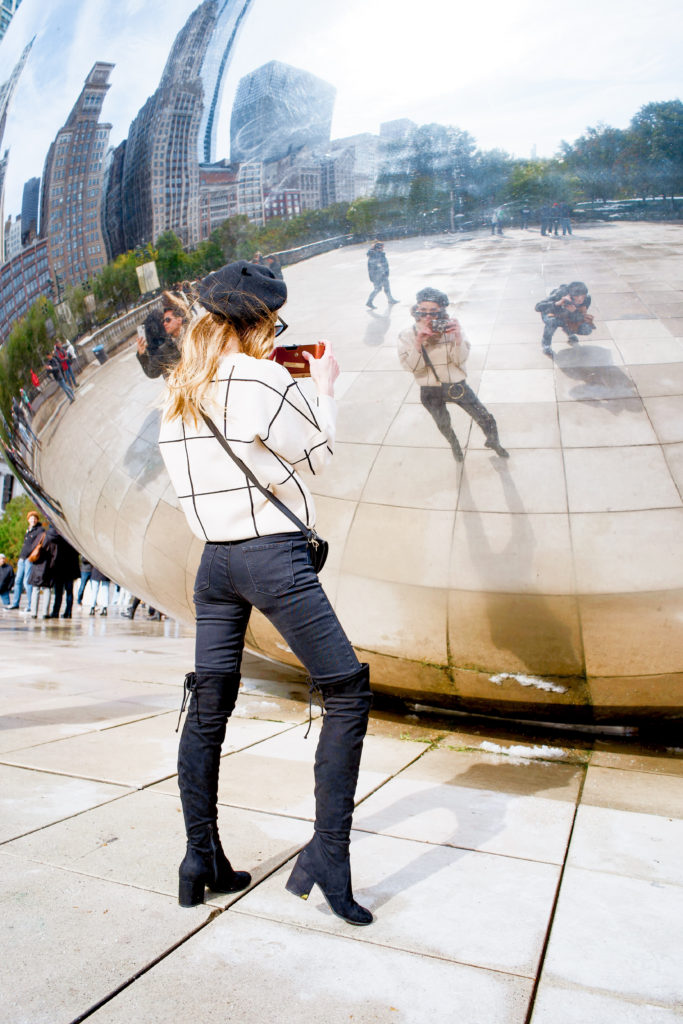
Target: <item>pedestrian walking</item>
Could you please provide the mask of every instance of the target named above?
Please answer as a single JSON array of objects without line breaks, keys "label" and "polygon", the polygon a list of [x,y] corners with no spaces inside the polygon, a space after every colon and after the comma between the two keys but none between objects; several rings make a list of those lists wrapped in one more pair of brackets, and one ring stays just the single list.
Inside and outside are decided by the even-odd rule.
[{"label": "pedestrian walking", "polygon": [[389,266],[383,243],[377,240],[371,244],[367,252],[367,269],[373,288],[366,303],[369,308],[375,308],[374,303],[375,298],[381,290],[385,292],[389,306],[395,304],[399,301],[392,296],[389,278]]}]

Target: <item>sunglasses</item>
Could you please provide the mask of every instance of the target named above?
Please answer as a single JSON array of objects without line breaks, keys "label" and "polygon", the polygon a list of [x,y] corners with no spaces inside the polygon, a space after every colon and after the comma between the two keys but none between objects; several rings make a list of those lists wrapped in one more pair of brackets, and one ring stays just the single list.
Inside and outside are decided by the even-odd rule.
[{"label": "sunglasses", "polygon": [[278,320],[275,325],[275,338],[279,337],[288,327],[288,324],[280,317],[278,317]]}]

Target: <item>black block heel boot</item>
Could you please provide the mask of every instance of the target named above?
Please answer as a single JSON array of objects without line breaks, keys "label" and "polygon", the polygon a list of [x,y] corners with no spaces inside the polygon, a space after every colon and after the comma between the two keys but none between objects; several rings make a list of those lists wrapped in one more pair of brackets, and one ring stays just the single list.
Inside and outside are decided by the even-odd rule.
[{"label": "black block heel boot", "polygon": [[236,892],[246,888],[252,877],[246,872],[234,871],[221,846],[217,825],[217,802],[220,753],[226,730],[227,722],[236,702],[240,678],[239,673],[219,674],[191,674],[185,678],[185,691],[192,696],[180,741],[178,757],[178,780],[187,837],[187,850],[179,869],[179,903],[186,908],[203,903],[206,887],[217,893]]},{"label": "black block heel boot", "polygon": [[369,925],[373,920],[373,914],[355,901],[352,891],[349,854],[350,836],[355,794],[362,750],[372,699],[369,683],[369,667],[364,663],[355,674],[336,684],[321,688],[325,712],[315,758],[315,784],[316,814],[313,838],[300,853],[286,885],[287,891],[306,900],[313,885],[317,884],[334,914],[354,925]]},{"label": "black block heel boot", "polygon": [[241,871],[234,871],[222,849],[216,825],[208,825],[205,840],[199,847],[188,841],[186,854],[179,868],[179,904],[186,908],[204,903],[205,887],[217,893],[233,893],[244,889],[251,883],[251,874]]}]

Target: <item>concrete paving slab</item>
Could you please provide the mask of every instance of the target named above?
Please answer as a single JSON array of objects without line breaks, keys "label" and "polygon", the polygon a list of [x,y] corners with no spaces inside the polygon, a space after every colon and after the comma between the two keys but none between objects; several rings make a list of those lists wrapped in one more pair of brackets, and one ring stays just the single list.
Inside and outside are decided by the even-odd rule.
[{"label": "concrete paving slab", "polygon": [[676,775],[659,775],[648,772],[622,770],[615,768],[595,767],[591,765],[588,769],[581,799],[582,805],[604,807],[671,818],[683,819],[683,779]]},{"label": "concrete paving slab", "polygon": [[683,820],[674,817],[582,805],[578,811],[567,863],[574,867],[683,886],[683,860],[680,855],[683,848]]},{"label": "concrete paving slab", "polygon": [[358,810],[354,822],[355,828],[414,840],[561,864],[566,853],[582,771],[572,766],[529,761],[521,764],[511,763],[508,757],[438,749],[431,750],[365,801]]},{"label": "concrete paving slab", "polygon": [[[179,799],[151,790],[132,793],[106,808],[95,808],[6,844],[2,851],[8,855],[168,895],[177,898],[178,866],[185,853],[185,833]],[[271,815],[220,806],[218,824],[224,847],[234,867],[250,871],[254,885],[291,858],[310,838],[311,828],[309,823],[279,815]],[[210,902],[225,907],[238,898],[240,894],[211,894]]]},{"label": "concrete paving slab", "polygon": [[671,749],[670,756],[666,756],[626,749],[616,749],[606,741],[598,739],[595,743],[595,748],[590,757],[591,766],[618,768],[623,771],[629,770],[683,776],[683,747],[677,751]]},{"label": "concrete paving slab", "polygon": [[523,1024],[530,983],[524,979],[380,947],[372,950],[347,938],[320,934],[283,924],[228,913],[221,916],[89,1018],[96,1024],[126,1024],[135,1019],[151,1024],[196,1024],[199,1012],[203,1024],[223,1024],[227,1021],[277,1021],[281,1024],[350,1024],[427,1024],[451,1018],[465,1024]]},{"label": "concrete paving slab", "polygon": [[[99,734],[92,733],[1,755],[0,760],[5,763],[137,787],[149,785],[175,773],[179,735],[175,731],[178,716],[173,712],[107,730]],[[233,723],[223,749],[227,751],[247,747],[289,727],[283,723],[252,721],[236,719]]]},{"label": "concrete paving slab", "polygon": [[27,863],[0,852],[0,898],[5,938],[0,966],[0,1018],[13,1024],[66,1024],[112,992],[207,921],[213,910],[206,905],[186,910],[167,897],[38,864]]},{"label": "concrete paving slab", "polygon": [[17,714],[5,714],[0,717],[0,753],[7,753],[47,743],[68,737],[109,728],[154,716],[161,709],[145,708],[144,698],[136,702],[128,701],[101,700],[83,695],[54,698],[40,701],[38,706],[32,707],[25,703],[17,708]]},{"label": "concrete paving slab", "polygon": [[[395,838],[353,832],[351,850],[354,896],[376,916],[371,928],[355,928],[333,915],[316,886],[307,900],[297,899],[284,889],[291,865],[271,876],[233,907],[234,912],[249,914],[314,930],[353,936],[357,942],[365,942],[533,978],[536,971],[552,907],[559,874],[557,866],[483,853],[452,849]],[[438,908],[438,913],[424,911],[427,907]]]},{"label": "concrete paving slab", "polygon": [[103,803],[116,800],[129,791],[124,787],[74,778],[0,765],[0,842],[4,842],[49,825]]},{"label": "concrete paving slab", "polygon": [[[307,740],[303,737],[308,726],[300,726],[281,733],[251,747],[222,758],[218,794],[219,803],[312,820],[314,816],[313,763],[320,725],[315,721]],[[402,740],[368,735],[365,740],[356,796],[357,803],[399,771],[425,752],[421,746]],[[165,793],[177,794],[177,781],[175,777],[161,782],[156,788]],[[232,721],[228,728],[228,735],[233,728]]]},{"label": "concrete paving slab", "polygon": [[653,1002],[672,1010],[683,1006],[683,977],[680,952],[683,947],[683,887],[651,881],[568,867],[565,872],[541,980],[541,991],[545,983],[566,983],[644,1002]]},{"label": "concrete paving slab", "polygon": [[537,995],[530,1024],[586,1024],[592,1022],[603,1024],[680,1024],[682,1017],[680,1011],[646,1002],[634,1002],[597,991],[590,991],[558,984],[543,984]]},{"label": "concrete paving slab", "polygon": [[604,446],[648,445],[657,443],[656,436],[640,398],[608,400],[600,402],[558,403],[558,410],[563,448],[586,448]]},{"label": "concrete paving slab", "polygon": [[[301,701],[296,701],[278,697],[270,693],[247,692],[243,689],[240,693],[235,709],[230,719],[247,719],[268,721],[291,724],[299,724],[308,720],[308,704]],[[314,719],[320,717],[321,711],[314,706],[312,710]]]}]

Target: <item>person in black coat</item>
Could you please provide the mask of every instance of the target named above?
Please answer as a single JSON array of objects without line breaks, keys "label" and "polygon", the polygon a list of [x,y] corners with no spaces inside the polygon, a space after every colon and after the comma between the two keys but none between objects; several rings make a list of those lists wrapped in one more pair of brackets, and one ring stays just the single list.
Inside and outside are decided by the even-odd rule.
[{"label": "person in black coat", "polygon": [[384,289],[389,305],[397,304],[398,300],[392,297],[389,279],[389,266],[382,241],[374,241],[367,253],[368,267],[368,275],[373,285],[373,289],[366,303],[369,308],[375,308],[373,300],[380,291]]},{"label": "person in black coat", "polygon": [[47,530],[47,541],[55,544],[56,550],[51,572],[51,579],[53,590],[53,600],[51,609],[45,618],[59,618],[63,597],[66,593],[65,609],[62,618],[72,618],[73,592],[74,581],[80,577],[80,569],[78,552],[71,544],[52,527]]},{"label": "person in black coat", "polygon": [[5,606],[9,606],[10,602],[10,592],[14,584],[15,574],[12,566],[7,560],[5,554],[0,554],[0,599]]},{"label": "person in black coat", "polygon": [[167,377],[180,358],[180,348],[186,318],[184,309],[166,297],[162,311],[154,310],[148,314],[144,322],[145,340],[139,338],[137,344],[137,358],[145,374],[150,378]]},{"label": "person in black coat", "polygon": [[58,533],[49,523],[43,532],[42,544],[37,559],[30,564],[27,580],[27,586],[32,588],[30,607],[31,617],[37,618],[41,589],[50,589],[52,585],[52,570],[57,554],[57,545],[56,540]]}]

